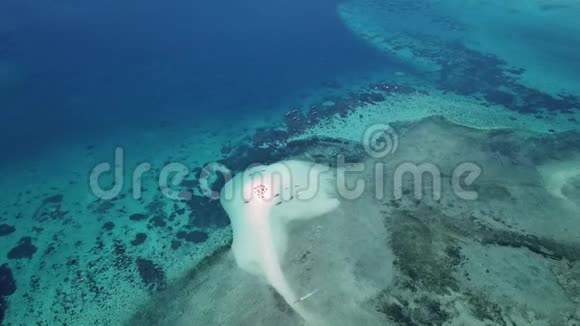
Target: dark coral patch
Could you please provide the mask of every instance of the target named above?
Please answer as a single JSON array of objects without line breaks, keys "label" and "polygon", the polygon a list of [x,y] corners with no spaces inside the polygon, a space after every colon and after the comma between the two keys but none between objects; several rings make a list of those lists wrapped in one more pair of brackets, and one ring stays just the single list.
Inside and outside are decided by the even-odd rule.
[{"label": "dark coral patch", "polygon": [[44,223],[51,220],[62,220],[68,213],[68,211],[63,211],[60,204],[62,200],[62,195],[56,195],[45,199],[40,207],[36,209],[33,215],[33,219],[41,223]]},{"label": "dark coral patch", "polygon": [[4,298],[11,295],[16,291],[17,287],[15,281],[13,277],[12,271],[7,264],[3,264],[0,268],[0,324],[4,325],[3,324],[7,308],[8,308],[8,304]]},{"label": "dark coral patch", "polygon": [[10,259],[19,259],[26,258],[30,259],[38,249],[32,243],[31,237],[22,237],[19,241],[17,246],[11,249],[8,253],[7,257]]},{"label": "dark coral patch", "polygon": [[10,234],[14,232],[15,232],[15,227],[7,224],[1,224],[0,227],[0,236],[5,236]]},{"label": "dark coral patch", "polygon": [[[258,146],[271,145],[281,139],[285,139],[289,136],[287,131],[271,128],[258,128],[254,134],[252,139],[254,146]],[[286,115],[286,119],[293,120],[297,120],[299,116],[298,110],[296,113],[292,113],[288,115]]]},{"label": "dark coral patch", "polygon": [[115,239],[113,248],[114,248],[113,252],[115,255],[114,261],[114,265],[117,269],[122,270],[123,270],[127,269],[130,265],[132,261],[131,257],[127,252],[126,248],[123,242],[124,241],[118,240],[120,239]]},{"label": "dark coral patch", "polygon": [[[187,189],[194,189],[198,187],[199,186],[199,182],[197,179],[194,179],[190,180],[183,180],[180,185],[181,186]],[[193,175],[198,176],[199,176],[201,172],[201,168],[197,168],[192,171]]]},{"label": "dark coral patch", "polygon": [[144,233],[138,233],[137,235],[136,233],[135,239],[131,241],[131,244],[134,246],[140,245],[140,244],[144,243],[147,238],[147,235]]},{"label": "dark coral patch", "polygon": [[103,226],[104,231],[105,230],[110,231],[115,227],[115,224],[112,222],[106,222]]},{"label": "dark coral patch", "polygon": [[485,100],[490,103],[495,104],[502,105],[507,108],[514,108],[517,104],[517,100],[516,96],[507,92],[502,91],[498,90],[489,90],[484,96]]},{"label": "dark coral patch", "polygon": [[68,267],[78,266],[79,261],[78,258],[70,257],[67,261],[67,263],[66,263]]},{"label": "dark coral patch", "polygon": [[8,296],[12,294],[16,291],[16,285],[15,281],[13,277],[12,271],[8,265],[7,264],[3,264],[0,268],[0,296],[5,297],[3,296]]},{"label": "dark coral patch", "polygon": [[154,217],[148,222],[153,226],[158,227],[164,227],[166,226],[166,222],[163,217],[164,216],[158,215]]},{"label": "dark coral patch", "polygon": [[176,240],[172,240],[171,244],[171,248],[174,250],[176,250],[180,248],[182,244],[180,241]]},{"label": "dark coral patch", "polygon": [[57,204],[61,203],[63,199],[63,195],[57,194],[59,195],[54,195],[44,199],[43,204]]},{"label": "dark coral patch", "polygon": [[162,289],[166,286],[166,277],[163,269],[151,261],[143,258],[137,258],[136,261],[140,277],[141,277],[142,281],[150,291]]},{"label": "dark coral patch", "polygon": [[91,206],[94,212],[98,213],[103,215],[108,213],[114,206],[114,202],[112,201],[98,201],[91,204]]},{"label": "dark coral patch", "polygon": [[141,221],[146,219],[148,217],[144,214],[136,213],[137,214],[133,214],[130,216],[130,220],[135,221]]},{"label": "dark coral patch", "polygon": [[195,199],[187,202],[187,204],[191,212],[190,215],[190,224],[195,227],[201,228],[212,227],[223,227],[228,225],[230,221],[225,211],[218,200],[213,200],[203,197],[195,197]]},{"label": "dark coral patch", "polygon": [[189,232],[181,231],[177,233],[177,238],[180,239],[187,240],[185,241],[196,243],[200,243],[205,242],[208,238],[208,237],[207,233],[200,231],[193,231]]},{"label": "dark coral patch", "polygon": [[442,69],[437,82],[442,89],[454,92],[463,95],[482,95],[485,100],[491,104],[501,105],[511,110],[533,114],[540,110],[545,109],[549,111],[568,112],[580,109],[580,97],[568,94],[552,95],[523,85],[512,74],[517,76],[525,72],[520,68],[508,67],[506,62],[495,56],[483,54],[468,48],[458,42],[450,46],[442,46],[441,51],[427,56],[442,65]]},{"label": "dark coral patch", "polygon": [[5,318],[6,310],[8,309],[8,305],[6,301],[5,302],[5,298],[0,296],[0,324],[3,324],[3,322]]}]

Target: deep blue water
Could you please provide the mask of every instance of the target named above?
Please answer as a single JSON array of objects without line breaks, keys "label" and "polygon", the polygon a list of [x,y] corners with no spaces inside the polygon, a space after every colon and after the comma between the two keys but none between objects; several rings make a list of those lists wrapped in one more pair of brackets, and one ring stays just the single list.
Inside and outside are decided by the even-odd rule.
[{"label": "deep blue water", "polygon": [[209,114],[225,117],[268,110],[278,104],[283,97],[310,86],[317,86],[324,80],[376,70],[391,64],[388,59],[355,37],[341,22],[336,13],[337,0],[308,0],[188,1],[180,0],[171,2],[153,1],[56,1],[41,3],[18,0],[3,0],[0,4],[0,60],[16,65],[25,78],[19,82],[0,88],[1,143],[7,155],[26,154],[72,138],[91,137],[129,125],[138,129],[157,121],[190,119],[197,116],[202,122]]}]

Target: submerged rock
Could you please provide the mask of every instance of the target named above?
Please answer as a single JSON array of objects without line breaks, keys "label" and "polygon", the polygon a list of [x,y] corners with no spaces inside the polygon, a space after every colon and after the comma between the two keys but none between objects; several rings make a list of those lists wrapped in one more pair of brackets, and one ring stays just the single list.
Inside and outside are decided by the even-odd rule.
[{"label": "submerged rock", "polygon": [[136,264],[138,268],[138,271],[142,281],[150,291],[156,290],[160,290],[166,286],[166,277],[165,273],[162,268],[157,265],[153,262],[149,260],[142,258],[136,258]]},{"label": "submerged rock", "polygon": [[12,271],[8,265],[9,264],[4,264],[0,266],[0,296],[2,297],[12,295],[16,290],[16,285],[15,281],[13,277]]},{"label": "submerged rock", "polygon": [[109,231],[111,231],[115,226],[115,224],[114,223],[109,221],[110,222],[107,222],[103,225],[103,229]]},{"label": "submerged rock", "polygon": [[5,236],[11,234],[16,231],[15,227],[7,224],[1,224],[0,227],[0,237],[3,236]]},{"label": "submerged rock", "polygon": [[147,238],[147,235],[144,233],[137,233],[134,240],[131,241],[131,243],[133,246],[137,246],[143,244]]},{"label": "submerged rock", "polygon": [[181,231],[177,233],[177,238],[185,240],[189,242],[197,243],[201,243],[205,242],[208,238],[208,234],[204,232],[200,231],[195,231],[189,232]]},{"label": "submerged rock", "polygon": [[134,214],[133,214],[128,218],[133,221],[141,221],[146,219],[148,217],[144,214],[138,213]]},{"label": "submerged rock", "polygon": [[26,258],[31,259],[34,254],[37,250],[37,247],[33,245],[31,237],[24,237],[19,240],[18,245],[10,250],[6,256],[10,259],[19,259]]},{"label": "submerged rock", "polygon": [[5,297],[12,295],[17,289],[16,283],[13,277],[12,271],[7,264],[0,265],[0,324],[3,324],[7,308],[8,308],[8,304],[5,299]]}]

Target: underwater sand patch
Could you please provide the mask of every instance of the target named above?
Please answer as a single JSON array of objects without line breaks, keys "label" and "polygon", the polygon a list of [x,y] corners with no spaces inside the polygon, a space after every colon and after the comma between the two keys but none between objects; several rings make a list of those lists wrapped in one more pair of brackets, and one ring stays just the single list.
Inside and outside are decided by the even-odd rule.
[{"label": "underwater sand patch", "polygon": [[543,177],[545,182],[547,191],[555,197],[565,200],[571,204],[580,207],[580,160],[573,159],[562,162],[551,162],[541,166],[539,170]]},{"label": "underwater sand patch", "polygon": [[563,195],[571,201],[580,206],[580,174],[572,178],[566,183],[562,189],[562,191]]},{"label": "underwater sand patch", "polygon": [[[400,150],[385,159],[363,159],[367,165],[382,162],[391,168],[400,161],[422,162],[431,157],[446,174],[460,160],[475,160],[483,166],[482,187],[488,192],[483,200],[461,201],[452,192],[444,191],[441,199],[437,200],[427,194],[418,200],[409,192],[401,200],[389,196],[378,200],[369,193],[357,200],[341,200],[338,209],[311,220],[294,222],[287,230],[288,249],[279,262],[289,284],[298,293],[305,295],[317,291],[299,304],[317,317],[315,323],[309,323],[296,313],[292,302],[285,301],[262,276],[238,269],[234,257],[227,247],[206,260],[205,264],[142,308],[129,324],[138,325],[146,321],[161,325],[219,324],[336,325],[368,324],[419,325],[460,325],[468,323],[473,325],[544,324],[562,325],[580,321],[576,306],[580,298],[572,286],[580,260],[580,241],[571,235],[580,234],[577,218],[578,211],[563,206],[561,200],[553,197],[544,183],[540,168],[555,156],[553,142],[574,138],[570,134],[563,136],[557,134],[547,137],[531,133],[476,130],[452,124],[442,118],[429,118],[410,126],[400,140]],[[320,147],[310,146],[301,157],[325,157]],[[573,157],[579,148],[557,148],[559,158]],[[498,139],[502,139],[501,153],[507,159],[499,160],[496,154]],[[533,160],[525,160],[531,153],[537,153]],[[553,301],[548,308],[541,300]],[[540,294],[543,300],[528,298]]]}]

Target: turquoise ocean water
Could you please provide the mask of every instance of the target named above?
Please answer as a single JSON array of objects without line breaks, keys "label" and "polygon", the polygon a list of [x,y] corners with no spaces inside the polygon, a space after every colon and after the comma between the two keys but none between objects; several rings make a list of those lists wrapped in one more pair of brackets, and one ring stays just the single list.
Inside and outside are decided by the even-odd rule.
[{"label": "turquoise ocean water", "polygon": [[[580,325],[580,301],[580,67],[580,4],[572,0],[489,1],[349,0],[212,2],[176,1],[52,1],[41,3],[4,0],[0,6],[0,325]],[[264,212],[247,208],[251,201],[229,206],[219,192],[230,179],[255,165],[296,160],[329,165],[329,183],[341,181],[339,157],[366,166],[345,177],[348,182],[365,181],[364,191],[353,199],[336,189],[319,191],[312,202],[300,203],[300,189]],[[289,188],[265,183],[254,190],[282,198]],[[396,170],[414,167],[397,184]],[[307,174],[298,167],[289,172],[298,180]],[[471,170],[479,171],[472,180],[464,176]],[[261,213],[267,224],[254,224]],[[275,165],[262,168],[264,173],[278,169]],[[388,149],[377,156],[376,147]]]}]

